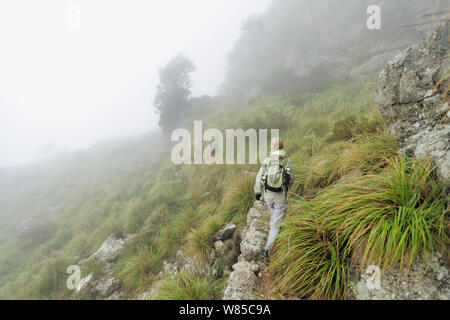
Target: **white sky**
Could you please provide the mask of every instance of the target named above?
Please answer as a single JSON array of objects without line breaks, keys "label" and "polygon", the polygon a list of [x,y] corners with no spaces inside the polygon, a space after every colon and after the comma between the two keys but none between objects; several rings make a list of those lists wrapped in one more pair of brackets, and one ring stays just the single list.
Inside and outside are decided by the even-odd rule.
[{"label": "white sky", "polygon": [[[269,7],[271,0],[35,0],[1,0],[0,5],[0,166],[12,165],[36,159],[38,153],[45,145],[52,144],[69,152],[87,147],[94,142],[108,137],[132,135],[146,132],[157,127],[158,118],[152,106],[158,78],[158,68],[163,66],[180,51],[192,59],[198,70],[192,74],[193,95],[214,94],[224,78],[226,57],[240,34],[240,28],[245,18],[254,13],[260,14]],[[79,7],[80,23],[77,30],[76,12]]]}]

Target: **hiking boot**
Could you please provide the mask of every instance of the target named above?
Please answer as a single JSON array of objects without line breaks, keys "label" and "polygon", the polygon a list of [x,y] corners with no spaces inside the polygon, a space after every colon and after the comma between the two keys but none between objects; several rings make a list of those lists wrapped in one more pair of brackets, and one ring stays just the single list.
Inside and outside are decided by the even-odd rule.
[{"label": "hiking boot", "polygon": [[268,250],[264,249],[263,248],[262,254],[265,261],[267,264],[269,261],[269,254]]}]

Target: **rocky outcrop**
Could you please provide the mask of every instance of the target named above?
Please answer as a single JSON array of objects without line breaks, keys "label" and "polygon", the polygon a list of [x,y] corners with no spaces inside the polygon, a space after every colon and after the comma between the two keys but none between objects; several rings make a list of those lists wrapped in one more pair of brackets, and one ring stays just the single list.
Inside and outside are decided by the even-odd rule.
[{"label": "rocky outcrop", "polygon": [[450,183],[450,129],[449,82],[448,75],[450,71],[449,43],[448,32],[449,26],[448,22],[438,29],[430,38],[412,46],[396,56],[388,64],[380,74],[376,99],[381,114],[387,119],[391,121],[390,130],[397,138],[400,149],[410,156],[417,156],[430,155],[437,166],[437,172],[442,181],[449,187]]},{"label": "rocky outcrop", "polygon": [[230,275],[224,294],[223,300],[252,300],[256,298],[256,293],[261,285],[261,280],[258,272],[266,267],[266,262],[262,253],[267,240],[269,229],[269,225],[266,221],[270,215],[267,209],[262,202],[256,201],[253,206],[249,211],[247,217],[247,222],[242,241],[240,245],[241,253],[238,259],[238,263],[233,265],[233,270]]},{"label": "rocky outcrop", "polygon": [[222,229],[217,232],[213,235],[213,239],[216,241],[224,241],[229,239],[232,238],[236,229],[236,225],[234,224],[228,224]]},{"label": "rocky outcrop", "polygon": [[111,297],[115,292],[119,296],[121,294],[116,292],[121,286],[121,281],[118,279],[113,277],[111,278],[102,274],[97,274],[91,273],[79,281],[81,282],[76,286],[76,291],[80,296],[87,297],[91,299],[102,299],[109,298],[111,299],[115,297]]},{"label": "rocky outcrop", "polygon": [[258,290],[261,284],[261,282],[256,273],[261,270],[258,264],[246,262],[237,262],[233,267],[233,271],[230,276],[227,286],[225,290],[223,300],[254,300],[255,298],[254,292]]},{"label": "rocky outcrop", "polygon": [[103,243],[98,250],[86,260],[94,259],[108,263],[111,263],[116,261],[118,257],[122,254],[125,248],[125,240],[114,236],[109,236]]},{"label": "rocky outcrop", "polygon": [[[449,83],[448,76],[450,69],[450,65],[448,33],[449,26],[447,22],[439,28],[431,37],[410,47],[391,60],[380,74],[376,99],[381,114],[391,122],[389,128],[392,133],[397,139],[401,152],[405,152],[409,156],[431,156],[436,165],[439,178],[449,187],[450,179],[450,130]],[[378,266],[372,265],[358,276],[358,268],[354,269],[350,281],[350,294],[354,299],[365,300],[441,299],[450,300],[449,276],[446,257],[442,257],[438,252],[425,258],[422,254],[415,260],[406,274],[400,273],[399,266],[386,270],[382,273]]]},{"label": "rocky outcrop", "polygon": [[196,274],[213,275],[217,277],[225,277],[231,275],[231,266],[235,264],[240,253],[240,246],[243,229],[233,224],[229,224],[224,227],[212,235],[213,244],[206,256],[201,259],[195,254],[185,252],[183,249],[179,249],[173,258],[163,261],[162,270],[158,273],[158,278],[151,287],[137,296],[137,300],[151,300],[158,296],[158,290],[166,277],[182,272]]},{"label": "rocky outcrop", "polygon": [[121,287],[121,280],[112,276],[115,263],[121,254],[124,252],[126,244],[132,239],[134,235],[130,235],[125,238],[121,238],[112,235],[105,240],[97,251],[86,259],[80,261],[78,264],[84,264],[91,260],[96,260],[105,264],[99,272],[91,272],[86,277],[82,278],[76,288],[76,292],[81,296],[87,297],[93,299],[100,299],[117,300],[122,298],[123,294],[117,290]]},{"label": "rocky outcrop", "polygon": [[85,277],[80,280],[75,289],[78,294],[85,294],[90,291],[89,290],[94,277],[94,275],[92,272]]},{"label": "rocky outcrop", "polygon": [[449,300],[450,296],[449,275],[445,259],[438,253],[429,256],[426,261],[423,256],[418,257],[413,263],[407,275],[401,275],[398,267],[390,269],[383,273],[380,273],[378,267],[374,266],[367,268],[357,279],[354,273],[350,283],[350,294],[354,299],[363,300]]},{"label": "rocky outcrop", "polygon": [[103,281],[99,281],[95,287],[95,293],[99,296],[105,298],[109,297],[110,296],[120,287],[121,283],[120,279],[114,278],[110,278]]}]

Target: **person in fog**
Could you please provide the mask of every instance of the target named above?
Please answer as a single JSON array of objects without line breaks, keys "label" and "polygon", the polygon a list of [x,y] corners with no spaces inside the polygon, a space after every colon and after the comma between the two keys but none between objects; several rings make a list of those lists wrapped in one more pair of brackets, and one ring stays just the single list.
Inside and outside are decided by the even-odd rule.
[{"label": "person in fog", "polygon": [[211,160],[214,160],[215,159],[216,151],[216,142],[214,139],[211,143],[210,148],[210,156]]},{"label": "person in fog", "polygon": [[254,191],[256,196],[256,200],[264,200],[269,208],[271,216],[269,236],[263,252],[264,257],[268,260],[269,252],[277,235],[280,231],[280,223],[285,213],[288,193],[289,188],[292,184],[294,180],[294,176],[291,163],[284,149],[284,144],[282,138],[276,137],[271,140],[271,151],[269,157],[263,161],[260,169],[257,175],[254,187]]}]

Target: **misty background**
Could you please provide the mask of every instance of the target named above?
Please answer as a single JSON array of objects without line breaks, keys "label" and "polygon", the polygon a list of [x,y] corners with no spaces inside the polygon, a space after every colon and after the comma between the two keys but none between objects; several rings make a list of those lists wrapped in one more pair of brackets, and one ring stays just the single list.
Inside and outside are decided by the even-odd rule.
[{"label": "misty background", "polygon": [[[363,171],[376,155],[374,170],[385,167],[385,156],[378,160],[380,150],[390,158],[396,141],[384,138],[385,125],[375,101],[378,74],[392,58],[412,44],[429,36],[448,18],[450,2],[442,0],[168,0],[161,1],[51,0],[32,1],[17,0],[0,2],[0,299],[52,299],[89,297],[66,288],[67,265],[80,264],[84,275],[103,271],[103,264],[82,264],[111,236],[122,239],[134,236],[114,267],[113,275],[122,282],[122,297],[134,299],[153,285],[167,261],[181,248],[193,256],[210,252],[214,232],[229,223],[244,227],[247,213],[254,200],[253,186],[258,166],[180,166],[171,162],[167,135],[175,128],[191,128],[194,120],[201,120],[205,128],[279,129],[298,178],[293,193],[311,199],[355,169]],[[378,5],[381,11],[381,30],[367,29],[367,7]],[[348,151],[354,148],[356,161],[348,166]],[[213,287],[222,280],[212,279],[206,287]],[[231,255],[227,262],[231,268],[235,260]],[[219,285],[214,297],[221,297]]]},{"label": "misty background", "polygon": [[15,165],[47,157],[51,157],[62,151],[73,151],[89,147],[96,141],[115,136],[129,136],[147,132],[158,127],[158,118],[152,105],[158,80],[158,69],[167,63],[172,57],[181,52],[193,60],[197,69],[191,76],[193,84],[192,95],[215,95],[224,77],[227,53],[231,51],[241,32],[242,20],[253,14],[260,14],[269,7],[271,0],[246,0],[212,1],[208,0],[124,1],[99,0],[81,1],[44,0],[40,1],[19,0],[0,2],[0,167]]}]

